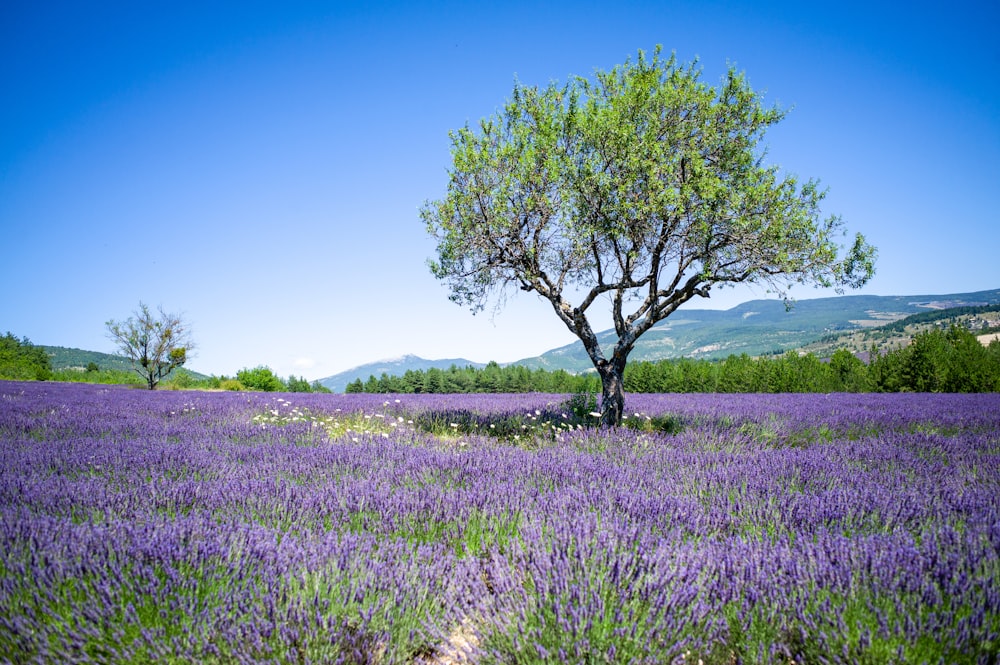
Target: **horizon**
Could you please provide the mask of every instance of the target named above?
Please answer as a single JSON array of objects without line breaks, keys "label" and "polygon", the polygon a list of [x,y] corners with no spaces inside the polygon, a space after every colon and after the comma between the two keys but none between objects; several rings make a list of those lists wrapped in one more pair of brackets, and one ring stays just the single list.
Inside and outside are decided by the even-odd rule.
[{"label": "horizon", "polygon": [[[972,293],[999,284],[1000,215],[993,199],[1000,176],[1000,89],[990,85],[1000,64],[1000,46],[991,32],[1000,21],[1000,4],[973,1],[947,7],[922,1],[900,9],[856,1],[825,7],[786,2],[752,3],[628,0],[612,7],[600,2],[484,5],[372,2],[359,7],[305,1],[268,5],[177,3],[157,7],[110,1],[96,6],[11,5],[0,8],[0,119],[0,226],[9,244],[0,277],[8,286],[0,305],[0,329],[40,344],[114,353],[104,323],[129,317],[141,302],[186,316],[199,349],[190,366],[200,373],[222,375],[264,364],[281,376],[327,377],[367,363],[365,358],[410,355],[515,362],[576,341],[543,300],[513,293],[500,313],[473,314],[454,304],[424,264],[435,248],[418,217],[419,205],[443,195],[450,163],[448,132],[493,114],[510,95],[515,81],[535,86],[612,68],[660,44],[684,63],[698,58],[704,83],[715,85],[732,62],[771,103],[791,112],[764,137],[769,162],[829,188],[822,215],[842,214],[849,232],[861,231],[879,251],[875,277],[862,289],[844,295]],[[768,296],[763,287],[740,287],[688,302],[682,309],[725,309]],[[798,287],[789,294],[800,301],[833,296],[833,291]],[[596,312],[594,329],[612,328],[607,312]]]},{"label": "horizon", "polygon": [[[431,362],[441,362],[448,361],[469,363],[482,366],[495,362],[502,366],[514,365],[541,356],[546,353],[581,342],[574,338],[565,345],[545,349],[531,356],[524,356],[511,360],[501,360],[496,358],[478,359],[463,357],[439,357],[429,358],[410,352],[366,360],[324,376],[310,376],[292,373],[292,376],[304,378],[310,382],[324,381],[372,365],[404,361],[410,358]],[[834,296],[820,296],[813,298],[803,298],[794,302],[855,297],[910,298],[941,298],[962,295],[1000,291],[1000,287],[993,289],[980,289],[965,293],[941,293],[897,294],[889,295],[850,293]],[[707,308],[689,307],[687,311],[730,311],[752,302],[781,302],[774,299],[755,298],[740,302],[726,308]],[[186,364],[183,368],[200,374],[226,376],[234,377],[240,369],[251,369],[260,365],[245,365],[224,373],[213,373],[203,372]],[[97,351],[76,347],[69,347],[59,344],[36,343],[40,346],[69,348],[84,351]],[[670,316],[654,326],[654,330],[670,323]],[[612,330],[604,329],[597,332],[599,336]],[[283,379],[289,376],[275,373]],[[118,355],[117,351],[110,351],[111,355]],[[936,308],[928,307],[930,311]]]}]

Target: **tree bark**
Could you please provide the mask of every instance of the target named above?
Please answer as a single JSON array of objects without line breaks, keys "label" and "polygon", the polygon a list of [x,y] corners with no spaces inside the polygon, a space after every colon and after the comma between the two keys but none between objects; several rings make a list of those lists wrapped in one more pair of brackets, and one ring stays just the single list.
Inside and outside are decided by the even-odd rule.
[{"label": "tree bark", "polygon": [[624,411],[624,374],[625,362],[614,359],[600,364],[597,369],[602,381],[602,396],[600,425],[604,427],[619,426],[622,422]]}]

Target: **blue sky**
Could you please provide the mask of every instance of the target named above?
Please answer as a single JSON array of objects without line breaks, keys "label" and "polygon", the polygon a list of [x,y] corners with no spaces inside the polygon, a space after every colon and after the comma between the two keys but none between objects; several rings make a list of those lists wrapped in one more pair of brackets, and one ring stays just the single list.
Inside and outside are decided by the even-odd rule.
[{"label": "blue sky", "polygon": [[[449,163],[448,131],[493,113],[510,94],[515,77],[529,86],[594,73],[660,44],[686,62],[698,56],[707,82],[715,83],[733,62],[768,99],[793,111],[766,136],[771,161],[800,176],[818,178],[830,189],[825,212],[843,215],[849,230],[864,232],[880,251],[877,275],[861,293],[886,295],[954,293],[1000,288],[1000,49],[995,38],[1000,12],[997,2],[910,3],[602,2],[59,3],[14,1],[0,4],[0,220],[2,234],[0,329],[46,344],[112,352],[103,323],[127,317],[140,301],[186,315],[199,346],[192,370],[227,375],[259,364],[314,380],[375,359],[411,353],[432,358],[514,361],[575,340],[541,299],[518,292],[498,315],[472,314],[452,303],[425,266],[435,247],[417,216],[420,204],[444,194]],[[766,294],[761,289],[723,292],[686,308],[726,307]],[[834,292],[801,290],[796,298],[827,296]]]}]

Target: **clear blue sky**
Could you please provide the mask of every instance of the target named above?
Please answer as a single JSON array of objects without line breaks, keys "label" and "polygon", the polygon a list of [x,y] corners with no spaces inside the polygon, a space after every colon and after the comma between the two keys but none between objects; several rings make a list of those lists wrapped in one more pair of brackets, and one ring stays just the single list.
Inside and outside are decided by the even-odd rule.
[{"label": "clear blue sky", "polygon": [[[535,85],[612,67],[659,43],[683,60],[700,57],[706,82],[717,83],[729,62],[746,71],[751,85],[793,112],[767,136],[770,160],[803,177],[818,177],[830,190],[825,212],[842,214],[850,231],[863,231],[880,250],[877,276],[863,292],[884,295],[966,292],[1000,287],[1000,39],[1000,6],[995,1],[939,3],[579,2],[413,2],[65,3],[12,1],[0,4],[0,224],[2,238],[0,328],[38,343],[112,352],[104,321],[126,318],[141,300],[187,316],[200,347],[191,369],[221,375],[265,363],[280,374],[320,378],[368,361],[410,353],[432,358],[513,361],[574,341],[544,301],[519,291],[497,316],[476,315],[453,304],[425,267],[434,247],[417,216],[420,204],[443,195],[449,163],[448,131],[493,113],[509,95],[515,78]],[[728,291],[686,307],[728,307],[765,292]],[[802,299],[835,294],[808,290],[791,293]]]}]

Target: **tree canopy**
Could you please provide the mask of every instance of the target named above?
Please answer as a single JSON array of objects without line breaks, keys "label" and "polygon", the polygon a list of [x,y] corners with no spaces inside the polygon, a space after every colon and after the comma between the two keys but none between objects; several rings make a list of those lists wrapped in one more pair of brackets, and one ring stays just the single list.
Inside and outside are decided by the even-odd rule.
[{"label": "tree canopy", "polygon": [[8,331],[4,336],[0,337],[0,379],[29,380],[45,380],[51,377],[51,367],[50,358],[43,348],[36,346],[26,337],[19,339]]},{"label": "tree canopy", "polygon": [[[622,378],[626,360],[638,338],[693,297],[709,297],[712,289],[747,282],[763,284],[784,298],[793,283],[809,283],[827,287],[859,287],[873,275],[875,251],[859,233],[842,255],[843,219],[820,214],[825,192],[815,180],[802,180],[767,163],[761,141],[766,130],[784,118],[785,111],[765,105],[761,95],[751,89],[744,74],[731,67],[717,88],[701,82],[698,62],[683,64],[657,50],[650,59],[643,53],[614,69],[540,88],[515,85],[511,98],[494,116],[450,133],[452,161],[446,195],[421,207],[421,217],[438,245],[430,270],[449,287],[452,300],[480,312],[495,296],[498,307],[510,285],[535,293],[550,302],[555,313],[582,342],[602,380],[603,424],[620,423],[623,405]],[[597,300],[608,302],[618,339],[613,349],[601,349],[587,313]]]},{"label": "tree canopy", "polygon": [[154,389],[158,383],[175,369],[184,365],[194,347],[188,324],[179,315],[166,313],[161,306],[156,315],[144,304],[140,302],[139,309],[128,319],[120,322],[111,320],[106,323],[109,338],[116,343],[118,350],[132,362],[133,369],[143,378],[150,390]]}]

